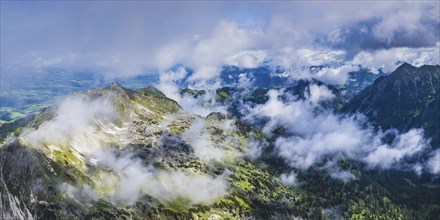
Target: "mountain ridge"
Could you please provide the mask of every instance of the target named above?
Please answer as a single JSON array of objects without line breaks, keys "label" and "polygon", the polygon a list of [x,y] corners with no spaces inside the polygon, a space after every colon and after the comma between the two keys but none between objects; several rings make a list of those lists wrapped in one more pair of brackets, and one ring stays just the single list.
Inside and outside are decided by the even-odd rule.
[{"label": "mountain ridge", "polygon": [[[26,219],[77,218],[103,218],[142,219],[146,217],[153,219],[186,218],[211,218],[217,216],[224,218],[239,218],[253,215],[268,216],[264,209],[279,210],[281,216],[284,210],[296,210],[277,202],[280,198],[301,200],[299,194],[283,185],[279,179],[273,179],[269,173],[239,156],[247,147],[247,139],[253,135],[230,124],[229,118],[219,113],[209,115],[205,118],[183,112],[174,100],[168,99],[158,90],[152,87],[137,91],[127,90],[116,83],[105,88],[92,90],[67,97],[66,101],[37,116],[0,145],[0,159],[2,180],[0,197],[2,210],[0,214],[2,218]],[[137,192],[140,196],[135,200],[115,200],[119,196],[126,197],[113,192],[136,186],[119,186],[118,182],[127,178],[141,178],[145,173],[149,175],[148,179],[149,183],[158,187],[150,190],[146,184],[146,192]],[[74,108],[85,109],[86,120],[77,117]],[[132,177],[130,171],[134,169],[142,172]],[[188,195],[186,187],[198,187]],[[218,154],[204,153],[204,147]],[[98,197],[98,199],[86,198],[89,193]],[[201,147],[197,140],[202,140],[207,146]],[[258,194],[249,194],[251,189],[257,190]],[[115,112],[108,112],[111,105]],[[74,113],[73,118],[64,115]],[[227,185],[230,190],[221,189]],[[58,127],[56,123],[62,123],[62,127]],[[106,100],[112,100],[110,106]],[[114,117],[116,112],[120,117]],[[206,194],[198,197],[199,193]]]},{"label": "mountain ridge", "polygon": [[359,112],[366,115],[376,125],[386,129],[391,128],[396,128],[402,131],[406,131],[411,128],[425,128],[427,135],[433,138],[433,145],[439,148],[440,140],[439,125],[440,117],[438,113],[440,108],[440,65],[433,66],[425,65],[418,68],[406,63],[400,66],[388,76],[382,76],[375,80],[374,83],[366,88],[348,102],[342,111],[349,112]]},{"label": "mountain ridge", "polygon": [[[343,157],[338,159],[339,168],[356,175],[355,180],[346,183],[334,178],[319,164],[301,172],[284,165],[285,161],[274,153],[273,146],[260,129],[242,122],[231,116],[216,112],[203,117],[185,112],[177,102],[168,98],[153,86],[134,91],[115,83],[101,89],[95,89],[72,95],[26,122],[17,125],[7,139],[0,144],[1,208],[0,216],[4,218],[25,219],[55,219],[59,218],[100,219],[211,219],[215,218],[222,219],[286,219],[297,218],[320,219],[342,217],[349,219],[358,216],[399,216],[411,219],[423,212],[427,219],[439,212],[434,197],[406,208],[408,202],[400,204],[399,196],[389,188],[396,186],[408,193],[410,198],[416,193],[423,192],[419,198],[435,194],[436,180],[412,181],[414,174],[400,173],[391,186],[381,182],[380,175],[367,170],[363,164]],[[283,95],[295,97],[300,102],[308,102],[312,87],[327,90],[338,90],[315,80],[301,82]],[[297,173],[302,182],[295,186],[287,184],[283,176],[286,172]],[[263,145],[260,159],[253,159],[251,147],[255,144]],[[221,89],[215,93],[224,98],[232,98],[227,89]],[[264,91],[257,93],[254,102],[267,101]],[[319,104],[332,108],[333,104],[327,100]],[[426,187],[427,183],[432,185],[433,189]]]}]

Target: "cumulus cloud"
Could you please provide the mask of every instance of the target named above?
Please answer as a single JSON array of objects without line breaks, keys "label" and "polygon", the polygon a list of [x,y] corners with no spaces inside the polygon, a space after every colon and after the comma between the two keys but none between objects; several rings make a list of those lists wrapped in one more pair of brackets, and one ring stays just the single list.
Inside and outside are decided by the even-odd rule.
[{"label": "cumulus cloud", "polygon": [[101,154],[110,157],[104,158],[98,158],[98,166],[110,169],[113,173],[106,173],[105,176],[97,176],[94,180],[99,182],[99,190],[87,185],[76,186],[66,183],[60,185],[61,190],[65,192],[67,196],[80,200],[94,200],[105,199],[114,202],[120,203],[133,204],[146,195],[151,196],[163,202],[172,202],[179,199],[185,199],[188,205],[213,202],[217,198],[224,196],[227,192],[226,174],[213,177],[206,175],[200,175],[190,174],[180,171],[173,172],[160,170],[151,166],[145,166],[141,161],[134,159],[128,155],[120,157],[116,157],[114,153],[110,153],[107,151]]},{"label": "cumulus cloud", "polygon": [[168,71],[160,73],[159,84],[155,86],[168,97],[180,103],[180,104],[184,104],[181,102],[179,102],[180,97],[179,84],[183,82],[184,78],[189,74],[185,68],[181,67],[174,71]]},{"label": "cumulus cloud", "polygon": [[303,46],[299,47],[286,46],[270,50],[270,52],[266,52],[268,61],[272,65],[277,66],[281,66],[285,68],[295,68],[304,67],[308,68],[311,66],[335,66],[343,64],[347,53],[343,50],[333,49],[327,47],[312,45],[308,45],[308,47]]},{"label": "cumulus cloud", "polygon": [[215,90],[211,89],[207,90],[206,90],[205,94],[202,95],[196,98],[191,95],[185,94],[181,95],[177,100],[181,104],[184,110],[191,113],[204,117],[208,115],[213,112],[227,113],[227,111],[226,106],[220,105],[216,103],[216,94]]}]

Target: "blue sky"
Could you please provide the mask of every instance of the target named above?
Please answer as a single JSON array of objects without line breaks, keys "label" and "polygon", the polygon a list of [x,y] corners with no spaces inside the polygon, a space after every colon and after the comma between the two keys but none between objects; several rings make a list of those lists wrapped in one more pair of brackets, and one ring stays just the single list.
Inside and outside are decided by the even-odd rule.
[{"label": "blue sky", "polygon": [[439,64],[438,55],[440,28],[439,1],[402,2],[398,1],[363,1],[349,2],[345,1],[243,2],[176,2],[106,1],[89,2],[83,1],[62,1],[58,2],[46,1],[1,1],[1,64],[2,74],[20,74],[33,73],[54,67],[74,71],[86,70],[116,76],[134,75],[144,73],[148,70],[164,71],[177,64],[183,64],[192,68],[203,78],[215,71],[221,65],[232,64],[250,67],[269,61],[275,65],[297,67],[319,64],[332,66],[336,68],[346,64],[351,65],[361,64],[373,68],[393,69],[395,61],[406,61],[417,65],[424,64]]}]

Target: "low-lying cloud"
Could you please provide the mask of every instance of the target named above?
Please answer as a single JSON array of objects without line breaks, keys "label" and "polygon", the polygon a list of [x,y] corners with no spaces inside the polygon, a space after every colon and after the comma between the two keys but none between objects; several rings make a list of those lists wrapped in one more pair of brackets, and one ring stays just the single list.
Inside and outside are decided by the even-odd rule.
[{"label": "low-lying cloud", "polygon": [[[112,94],[96,98],[81,94],[77,94],[67,98],[56,106],[53,118],[45,122],[36,129],[27,129],[20,134],[20,140],[26,144],[44,151],[53,156],[55,151],[63,150],[72,152],[76,158],[98,168],[101,172],[92,179],[96,183],[92,185],[70,185],[66,183],[60,186],[69,195],[77,199],[87,199],[91,200],[104,199],[114,202],[133,204],[145,195],[153,196],[163,202],[172,202],[179,199],[184,199],[187,204],[209,203],[226,194],[227,190],[226,174],[214,176],[177,171],[164,170],[150,165],[146,165],[147,161],[142,161],[129,153],[123,153],[119,150],[131,142],[128,138],[127,124],[116,110]],[[208,139],[199,138],[199,136],[185,136],[190,144],[194,145],[195,152],[201,156],[213,155],[205,144],[209,143]],[[83,164],[74,164],[78,169],[88,173],[88,167]]]},{"label": "low-lying cloud", "polygon": [[106,192],[98,191],[87,186],[73,186],[64,184],[62,188],[68,192],[68,196],[75,198],[78,193],[88,199],[96,200],[101,199],[106,199],[115,202],[120,202],[129,204],[133,204],[146,195],[151,196],[163,202],[172,202],[183,198],[186,204],[181,204],[184,206],[195,204],[212,203],[215,199],[222,197],[227,193],[226,174],[214,177],[204,174],[191,174],[181,171],[169,171],[161,170],[152,166],[146,166],[143,162],[128,155],[120,156],[116,157],[114,153],[107,151],[102,151],[102,157],[96,158],[98,167],[111,169],[112,173],[98,179],[101,188],[110,188],[111,190]]},{"label": "low-lying cloud", "polygon": [[[320,106],[319,102],[334,98],[325,86],[312,85],[310,91],[310,95],[303,100],[292,97],[286,101],[281,98],[289,95],[273,89],[268,92],[269,100],[265,103],[252,108],[246,119],[251,122],[257,119],[263,119],[267,121],[262,129],[266,136],[272,136],[278,127],[286,129],[287,133],[277,137],[274,143],[276,154],[285,160],[288,165],[295,169],[304,171],[315,165],[320,166],[324,162],[329,160],[334,162],[325,164],[323,169],[328,171],[331,177],[345,181],[356,179],[354,175],[337,167],[335,161],[342,156],[365,163],[369,169],[411,169],[417,172],[421,170],[438,175],[438,167],[434,161],[437,154],[431,157],[424,166],[420,167],[422,162],[411,162],[411,157],[423,155],[430,149],[429,140],[425,139],[423,129],[412,129],[407,132],[400,133],[395,130],[377,131],[367,124],[365,118],[361,115],[340,115]],[[288,180],[296,179],[290,174],[284,174],[283,179],[288,182],[296,182]],[[394,140],[390,144],[383,141],[390,136],[395,136]]]},{"label": "low-lying cloud", "polygon": [[[184,110],[193,114],[199,115],[203,117],[207,116],[210,112],[217,112],[226,113],[226,109],[225,106],[218,105],[216,102],[216,89],[221,86],[219,79],[217,77],[215,80],[208,83],[204,81],[194,80],[189,72],[185,68],[181,67],[176,70],[167,71],[161,74],[159,84],[155,86],[164,93],[168,97],[176,101],[181,105]],[[181,93],[182,85],[184,85],[187,84],[190,89],[200,90],[204,90],[204,94],[201,95],[196,98],[192,94]]]},{"label": "low-lying cloud", "polygon": [[225,151],[215,146],[213,142],[210,137],[210,135],[206,129],[205,122],[200,119],[193,123],[191,127],[185,131],[182,135],[182,139],[192,146],[196,155],[203,160],[209,162],[215,160],[219,161],[223,159],[227,156]]}]

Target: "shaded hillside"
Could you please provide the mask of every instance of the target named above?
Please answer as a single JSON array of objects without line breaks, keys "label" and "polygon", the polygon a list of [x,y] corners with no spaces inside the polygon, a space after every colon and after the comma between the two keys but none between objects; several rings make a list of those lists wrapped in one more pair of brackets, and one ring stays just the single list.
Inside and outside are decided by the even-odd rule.
[{"label": "shaded hillside", "polygon": [[424,128],[426,135],[433,138],[432,143],[434,147],[440,147],[440,66],[431,66],[425,65],[418,68],[406,63],[404,63],[388,76],[383,76],[377,79],[373,84],[351,99],[349,103],[345,106],[344,110],[348,112],[359,112],[364,114],[377,125],[383,128],[397,128],[405,132],[411,128]]}]

